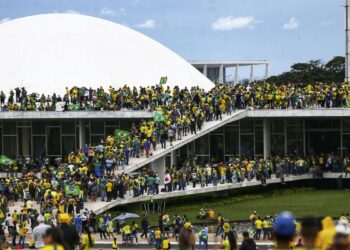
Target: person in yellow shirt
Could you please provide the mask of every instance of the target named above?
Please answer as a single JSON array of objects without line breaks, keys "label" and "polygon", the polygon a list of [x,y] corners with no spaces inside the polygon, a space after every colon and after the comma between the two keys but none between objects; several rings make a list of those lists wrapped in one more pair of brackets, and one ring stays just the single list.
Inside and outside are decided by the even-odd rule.
[{"label": "person in yellow shirt", "polygon": [[322,221],[322,229],[318,234],[315,245],[318,248],[321,250],[327,250],[331,246],[333,242],[333,238],[336,233],[336,232],[333,220],[331,217],[327,216]]},{"label": "person in yellow shirt", "polygon": [[26,235],[28,230],[27,230],[25,222],[20,222],[19,227],[19,245],[21,245],[23,250],[24,246]]},{"label": "person in yellow shirt", "polygon": [[261,233],[262,229],[263,222],[261,220],[259,216],[256,221],[255,219],[254,225],[256,229],[255,238],[256,240],[260,240]]},{"label": "person in yellow shirt", "polygon": [[81,242],[82,247],[80,248],[83,250],[90,250],[94,249],[95,239],[93,234],[90,234],[89,230],[86,228],[83,229],[83,230]]},{"label": "person in yellow shirt", "polygon": [[155,230],[154,234],[154,237],[156,242],[156,246],[160,246],[161,242],[162,233],[161,232],[160,228],[159,227]]},{"label": "person in yellow shirt", "polygon": [[123,237],[124,240],[126,245],[126,247],[131,239],[131,229],[130,225],[126,224],[122,229]]},{"label": "person in yellow shirt", "polygon": [[113,185],[111,181],[108,181],[105,187],[106,188],[107,198],[107,202],[110,202],[112,199],[112,195]]},{"label": "person in yellow shirt", "polygon": [[168,238],[166,237],[165,237],[162,242],[162,246],[163,250],[169,250],[171,246],[170,247],[170,242]]},{"label": "person in yellow shirt", "polygon": [[44,247],[40,248],[40,250],[65,250],[63,239],[62,240],[61,234],[57,228],[52,227],[48,229],[47,229],[46,233],[43,235]]},{"label": "person in yellow shirt", "polygon": [[113,238],[112,245],[112,249],[119,249],[119,247],[118,243],[117,238]]},{"label": "person in yellow shirt", "polygon": [[269,230],[269,223],[267,219],[267,218],[266,216],[262,222],[263,232],[263,240],[268,239],[270,239]]},{"label": "person in yellow shirt", "polygon": [[231,230],[230,230],[227,235],[227,236],[222,243],[222,244],[220,248],[226,250],[236,250],[237,248],[237,241],[233,231]]}]

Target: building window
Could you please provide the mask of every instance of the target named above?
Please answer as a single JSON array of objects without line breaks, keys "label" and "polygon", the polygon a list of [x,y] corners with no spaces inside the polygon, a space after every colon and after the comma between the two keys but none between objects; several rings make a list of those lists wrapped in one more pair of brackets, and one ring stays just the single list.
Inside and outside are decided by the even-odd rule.
[{"label": "building window", "polygon": [[209,139],[208,135],[205,135],[195,140],[195,151],[196,155],[208,155],[209,153]]},{"label": "building window", "polygon": [[23,156],[31,156],[32,152],[31,147],[31,128],[29,127],[19,127],[18,130],[18,155]]},{"label": "building window", "polygon": [[301,120],[289,120],[291,121],[286,121],[286,133],[287,139],[286,137],[287,143],[287,154],[290,155],[302,155],[303,153],[303,125]]},{"label": "building window", "polygon": [[241,134],[240,139],[241,137],[240,143],[241,141],[241,155],[245,157],[252,158],[254,157],[254,134]]},{"label": "building window", "polygon": [[225,155],[238,155],[239,153],[239,127],[235,126],[226,126],[225,129]]},{"label": "building window", "polygon": [[3,144],[6,145],[3,149],[3,153],[8,157],[12,158],[16,158],[17,156],[17,137],[15,136],[3,136]]},{"label": "building window", "polygon": [[75,122],[62,122],[61,124],[62,134],[65,135],[74,135],[75,131],[75,126],[76,128],[75,124],[76,126]]},{"label": "building window", "polygon": [[70,153],[70,152],[75,151],[75,136],[62,136],[62,156],[65,157]]},{"label": "building window", "polygon": [[33,136],[33,155],[34,159],[38,158],[39,157],[45,156],[46,154],[45,140],[45,136]]},{"label": "building window", "polygon": [[104,135],[104,122],[92,121],[91,122],[91,134],[100,134]]},{"label": "building window", "polygon": [[43,121],[36,121],[32,123],[33,133],[33,135],[45,135],[45,122]]},{"label": "building window", "polygon": [[271,154],[274,155],[284,156],[285,154],[285,135],[283,134],[271,134],[271,140],[270,138],[271,146]]},{"label": "building window", "polygon": [[61,138],[60,127],[47,127],[47,155],[52,156],[57,156],[61,155]]},{"label": "building window", "polygon": [[224,159],[224,140],[223,135],[210,135],[210,151],[211,161],[214,162],[222,162]]},{"label": "building window", "polygon": [[3,124],[3,134],[6,135],[16,135],[17,133],[17,125],[16,121],[4,121]]},{"label": "building window", "polygon": [[260,156],[264,155],[263,154],[263,127],[259,125],[257,126],[255,126],[255,156],[259,155]]}]

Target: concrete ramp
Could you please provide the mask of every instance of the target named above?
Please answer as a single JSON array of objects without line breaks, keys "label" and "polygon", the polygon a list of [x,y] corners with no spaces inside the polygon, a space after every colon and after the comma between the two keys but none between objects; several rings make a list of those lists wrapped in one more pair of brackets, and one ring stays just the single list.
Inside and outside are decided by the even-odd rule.
[{"label": "concrete ramp", "polygon": [[174,141],[172,147],[168,141],[165,149],[161,148],[160,144],[157,145],[157,151],[152,151],[152,155],[147,159],[145,155],[139,158],[130,158],[128,166],[125,166],[125,170],[118,170],[117,173],[125,172],[126,173],[130,173],[156,160],[189,143],[229,123],[240,120],[246,117],[246,110],[239,110],[229,115],[223,115],[222,120],[215,121],[205,122],[201,131],[197,131],[197,134],[192,134],[194,135],[188,134],[187,136],[183,136],[181,140]]},{"label": "concrete ramp", "polygon": [[[158,195],[147,195],[141,196],[134,198],[127,195],[126,194],[125,199],[118,199],[111,202],[104,202],[98,201],[93,203],[88,201],[84,206],[90,210],[94,210],[97,215],[117,206],[120,206],[134,203],[143,202],[147,202],[160,200],[169,199],[182,196],[192,196],[205,193],[215,192],[219,192],[227,190],[238,189],[255,186],[260,186],[261,182],[254,179],[250,181],[246,180],[242,182],[234,184],[233,183],[219,184],[216,186],[210,185],[206,187],[202,188],[198,185],[194,188],[190,185],[186,187],[186,190],[159,193]],[[284,178],[284,182],[289,182],[305,180],[309,180],[315,178],[310,174],[306,174],[299,176],[289,176]],[[335,179],[344,173],[324,173],[324,179]],[[281,178],[272,177],[271,179],[267,179],[267,185],[281,183]]]}]

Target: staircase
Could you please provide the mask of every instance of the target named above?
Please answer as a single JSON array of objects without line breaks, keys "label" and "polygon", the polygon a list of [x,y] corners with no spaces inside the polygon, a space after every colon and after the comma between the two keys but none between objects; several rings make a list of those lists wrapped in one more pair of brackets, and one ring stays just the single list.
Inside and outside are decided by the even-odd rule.
[{"label": "staircase", "polygon": [[157,145],[157,151],[152,151],[152,155],[148,158],[144,155],[139,158],[133,158],[135,157],[129,159],[129,165],[124,167],[126,168],[123,170],[120,169],[116,171],[118,174],[123,172],[126,173],[130,173],[137,170],[142,167],[156,160],[189,143],[223,126],[232,122],[237,121],[246,117],[246,110],[239,110],[229,115],[222,115],[222,120],[215,120],[203,123],[202,131],[197,131],[197,134],[187,134],[187,136],[183,136],[181,140],[174,141],[170,147],[170,142],[167,142],[166,149],[161,148],[160,144]]}]

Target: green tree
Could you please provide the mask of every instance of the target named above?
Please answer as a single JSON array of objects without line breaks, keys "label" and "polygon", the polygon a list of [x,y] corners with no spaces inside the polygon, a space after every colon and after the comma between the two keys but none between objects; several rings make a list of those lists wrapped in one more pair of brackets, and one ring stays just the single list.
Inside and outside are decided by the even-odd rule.
[{"label": "green tree", "polygon": [[325,64],[323,64],[321,60],[311,60],[306,63],[297,63],[292,65],[290,71],[268,78],[267,81],[271,82],[280,83],[300,82],[304,83],[327,82],[335,82],[339,83],[344,81],[345,73],[345,58],[340,56],[336,56]]}]

